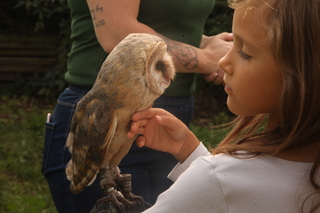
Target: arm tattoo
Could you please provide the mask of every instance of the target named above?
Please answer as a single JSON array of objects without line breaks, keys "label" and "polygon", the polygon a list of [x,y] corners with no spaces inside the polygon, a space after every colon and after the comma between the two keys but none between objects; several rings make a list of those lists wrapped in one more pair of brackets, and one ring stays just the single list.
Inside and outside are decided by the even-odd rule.
[{"label": "arm tattoo", "polygon": [[96,20],[96,12],[103,12],[103,7],[99,7],[99,4],[98,6],[97,4],[95,9],[90,9],[91,14],[95,29],[96,28],[98,28],[105,25],[105,21],[104,19]]},{"label": "arm tattoo", "polygon": [[192,70],[198,67],[198,62],[199,64],[198,57],[197,53],[195,49],[195,48],[189,45],[182,45],[181,43],[173,41],[163,36],[159,35],[160,37],[164,39],[167,44],[168,48],[167,49],[176,57],[180,64],[184,66],[186,69],[191,70]]}]

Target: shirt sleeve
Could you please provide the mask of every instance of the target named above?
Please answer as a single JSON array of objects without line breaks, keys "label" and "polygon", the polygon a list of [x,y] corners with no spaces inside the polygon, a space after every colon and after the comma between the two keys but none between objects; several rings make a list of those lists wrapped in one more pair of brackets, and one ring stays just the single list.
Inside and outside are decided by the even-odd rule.
[{"label": "shirt sleeve", "polygon": [[182,164],[178,163],[173,169],[168,176],[168,178],[174,182],[175,182],[180,175],[187,169],[188,169],[192,162],[196,159],[201,156],[204,156],[211,155],[211,154],[203,144],[204,143],[200,143],[199,145],[193,152]]},{"label": "shirt sleeve", "polygon": [[226,213],[227,211],[225,197],[218,178],[217,177],[215,170],[206,158],[210,158],[214,156],[210,156],[206,157],[201,157],[195,160],[186,171],[182,173],[175,183],[167,190],[161,194],[159,196],[155,204],[150,208],[143,213],[175,212],[192,213],[196,212],[207,213]]}]

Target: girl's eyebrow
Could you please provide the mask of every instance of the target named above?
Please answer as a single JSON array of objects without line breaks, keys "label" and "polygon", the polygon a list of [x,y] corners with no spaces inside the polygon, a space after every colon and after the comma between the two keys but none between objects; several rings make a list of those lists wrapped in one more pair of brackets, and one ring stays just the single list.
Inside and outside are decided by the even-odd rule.
[{"label": "girl's eyebrow", "polygon": [[232,34],[233,32],[233,38],[235,38],[241,40],[241,42],[245,45],[250,49],[255,49],[256,47],[256,46],[249,42],[245,39],[233,31]]}]

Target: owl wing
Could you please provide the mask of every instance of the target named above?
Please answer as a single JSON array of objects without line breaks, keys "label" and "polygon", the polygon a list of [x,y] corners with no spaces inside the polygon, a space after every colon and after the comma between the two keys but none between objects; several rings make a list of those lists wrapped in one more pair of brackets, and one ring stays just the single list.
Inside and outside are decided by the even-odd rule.
[{"label": "owl wing", "polygon": [[73,193],[79,193],[87,186],[91,184],[95,179],[101,167],[115,132],[117,124],[117,117],[112,107],[106,100],[102,100],[95,98],[91,100],[85,96],[78,104],[74,113],[67,141],[67,146],[72,154],[72,159],[68,164],[66,170],[67,176],[71,183],[70,188]]}]

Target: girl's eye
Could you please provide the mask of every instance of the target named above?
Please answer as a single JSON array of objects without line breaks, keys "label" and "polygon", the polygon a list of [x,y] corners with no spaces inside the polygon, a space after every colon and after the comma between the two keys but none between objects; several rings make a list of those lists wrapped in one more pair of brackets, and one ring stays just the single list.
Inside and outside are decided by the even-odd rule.
[{"label": "girl's eye", "polygon": [[238,53],[240,57],[246,60],[250,59],[252,57],[248,55],[243,52],[242,51],[241,49]]}]

